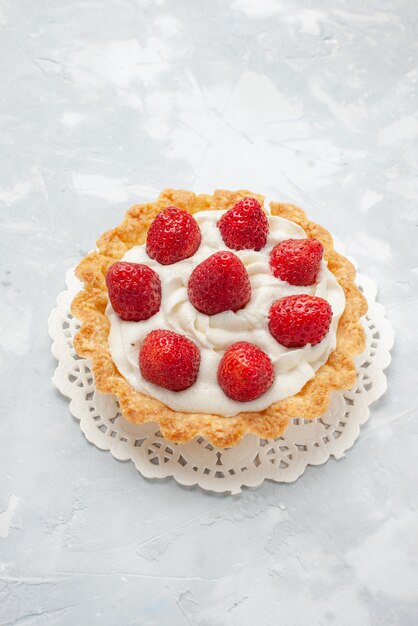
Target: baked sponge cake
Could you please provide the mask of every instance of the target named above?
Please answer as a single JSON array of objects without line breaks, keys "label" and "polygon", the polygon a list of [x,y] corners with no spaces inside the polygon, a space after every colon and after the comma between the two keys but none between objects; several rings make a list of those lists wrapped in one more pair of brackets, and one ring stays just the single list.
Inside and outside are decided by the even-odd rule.
[{"label": "baked sponge cake", "polygon": [[165,189],[156,201],[132,206],[120,225],[99,237],[96,250],[82,259],[75,272],[84,285],[72,302],[72,314],[82,322],[74,343],[77,354],[91,360],[97,390],[117,396],[123,416],[134,423],[158,422],[161,433],[170,441],[186,442],[199,434],[218,447],[232,447],[248,432],[263,438],[279,438],[292,418],[314,419],[326,410],[332,391],[352,388],[357,377],[353,358],[365,349],[364,331],[360,321],[368,307],[356,284],[353,264],[334,250],[331,235],[321,226],[309,220],[303,211],[294,205],[272,202],[267,210],[263,196],[244,190],[234,191],[218,190],[212,195]]}]

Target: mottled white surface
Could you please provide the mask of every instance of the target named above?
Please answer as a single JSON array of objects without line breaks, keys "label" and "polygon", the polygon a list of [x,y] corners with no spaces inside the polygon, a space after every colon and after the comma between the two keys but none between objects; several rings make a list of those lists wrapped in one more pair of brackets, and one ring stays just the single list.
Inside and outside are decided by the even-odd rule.
[{"label": "mottled white surface", "polygon": [[[134,1],[0,0],[1,132],[0,212],[1,217],[0,384],[2,389],[0,459],[0,624],[39,626],[85,624],[152,626],[213,625],[414,626],[418,616],[418,403],[416,399],[418,244],[417,4],[412,0],[330,0]],[[86,443],[67,406],[49,380],[54,367],[46,331],[46,317],[64,283],[64,271],[84,255],[100,232],[115,225],[129,204],[152,197],[165,185],[204,191],[242,186],[302,205],[346,244],[348,251],[380,285],[380,297],[397,332],[387,394],[376,406],[357,443],[344,459],[309,469],[295,485],[269,484],[232,498],[182,488],[173,482],[147,482],[128,464],[122,464]]]}]

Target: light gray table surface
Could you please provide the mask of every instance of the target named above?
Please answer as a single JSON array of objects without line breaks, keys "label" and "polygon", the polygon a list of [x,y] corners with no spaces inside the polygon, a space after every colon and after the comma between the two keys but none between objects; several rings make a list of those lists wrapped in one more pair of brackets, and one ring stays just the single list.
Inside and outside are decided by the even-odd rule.
[{"label": "light gray table surface", "polygon": [[[418,227],[417,3],[413,0],[336,0],[134,1],[0,0],[1,132],[0,206],[1,224],[0,306],[1,390],[0,486],[0,625],[167,625],[412,626],[418,623],[418,464],[417,337]],[[101,232],[117,224],[130,204],[152,198],[165,186],[209,192],[216,188],[245,188],[300,205],[335,234],[364,271],[379,283],[379,296],[397,333],[387,394],[373,406],[371,418],[344,459],[309,469],[295,485],[269,483],[231,498],[183,488],[172,480],[147,481],[128,463],[121,463],[87,443],[69,412],[68,403],[50,384],[54,366],[46,324],[58,292],[64,288],[65,270],[79,261]]]}]

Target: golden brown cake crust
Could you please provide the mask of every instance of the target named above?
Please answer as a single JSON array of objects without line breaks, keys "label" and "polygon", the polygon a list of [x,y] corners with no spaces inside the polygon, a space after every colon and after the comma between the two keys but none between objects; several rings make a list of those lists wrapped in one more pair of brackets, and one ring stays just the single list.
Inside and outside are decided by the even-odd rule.
[{"label": "golden brown cake crust", "polygon": [[242,189],[235,192],[219,190],[212,195],[197,195],[189,191],[165,189],[156,201],[130,207],[120,225],[102,235],[97,242],[98,250],[87,255],[77,266],[76,275],[84,284],[84,289],[75,296],[71,308],[73,315],[81,321],[81,328],[74,340],[75,349],[79,356],[90,359],[98,391],[116,395],[124,417],[134,423],[158,422],[162,435],[171,441],[184,443],[200,434],[217,447],[228,447],[237,444],[247,432],[265,438],[276,438],[282,434],[291,418],[298,417],[312,419],[321,415],[327,408],[332,391],[352,388],[356,379],[356,369],[352,358],[365,349],[364,332],[359,320],[367,311],[366,301],[354,283],[355,269],[348,260],[335,252],[331,236],[326,229],[310,221],[300,208],[290,204],[270,203],[271,214],[286,218],[300,225],[310,237],[315,237],[323,243],[325,260],[345,292],[346,306],[338,324],[336,348],[311,380],[296,395],[282,400],[259,412],[243,412],[231,418],[212,414],[176,412],[162,403],[135,390],[119,372],[111,357],[108,342],[110,323],[105,313],[108,300],[105,277],[108,267],[123,256],[129,248],[144,243],[149,226],[159,211],[172,204],[191,213],[203,210],[227,210],[243,197],[250,196],[257,198],[263,206],[264,197]]}]

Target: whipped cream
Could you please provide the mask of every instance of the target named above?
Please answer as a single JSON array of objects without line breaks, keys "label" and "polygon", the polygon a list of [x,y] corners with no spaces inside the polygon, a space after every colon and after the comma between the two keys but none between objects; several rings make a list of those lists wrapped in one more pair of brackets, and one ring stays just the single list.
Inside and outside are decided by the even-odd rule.
[{"label": "whipped cream", "polygon": [[[216,414],[227,417],[243,411],[259,411],[280,400],[297,393],[326,361],[336,346],[336,333],[339,320],[345,306],[345,295],[334,275],[328,270],[326,262],[322,261],[317,284],[310,286],[293,286],[274,277],[269,269],[269,251],[280,241],[291,238],[307,238],[304,230],[295,223],[276,216],[268,216],[269,233],[266,245],[260,252],[249,250],[233,251],[241,260],[249,273],[252,289],[251,301],[244,308],[236,312],[228,311],[211,316],[200,313],[190,303],[187,293],[187,282],[194,268],[213,253],[227,249],[216,225],[224,211],[202,211],[194,215],[202,232],[202,242],[194,256],[171,265],[162,265],[148,257],[144,245],[134,247],[127,251],[122,260],[146,264],[158,273],[162,287],[162,299],[160,311],[146,321],[136,322],[123,321],[113,310],[109,301],[106,313],[110,321],[109,346],[112,357],[119,371],[135,389],[162,402],[175,411]],[[168,329],[184,335],[193,341],[200,349],[201,361],[198,379],[189,389],[179,392],[170,391],[142,379],[138,362],[139,349],[146,335],[154,329]],[[329,331],[323,341],[313,347],[309,344],[301,348],[290,349],[280,345],[268,331],[268,313],[273,302],[285,296],[304,293],[324,298],[332,307],[333,315]],[[269,390],[258,399],[244,403],[235,401],[226,396],[217,383],[217,368],[223,353],[233,343],[241,340],[254,343],[268,354],[275,368],[275,380]]]}]

